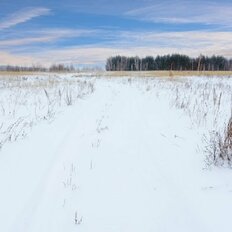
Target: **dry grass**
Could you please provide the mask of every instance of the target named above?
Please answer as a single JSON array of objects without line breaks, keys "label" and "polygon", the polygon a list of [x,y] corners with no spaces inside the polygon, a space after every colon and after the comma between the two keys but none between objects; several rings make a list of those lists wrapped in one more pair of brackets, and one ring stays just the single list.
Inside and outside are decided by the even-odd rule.
[{"label": "dry grass", "polygon": [[[94,76],[115,77],[121,77],[125,76],[132,77],[139,77],[137,76],[146,77],[168,77],[195,76],[232,76],[232,71],[172,71],[166,70],[168,71],[96,71],[90,72],[88,73],[93,73]],[[14,72],[0,71],[0,77],[3,76],[14,76],[41,75],[48,75],[52,73],[40,72]],[[84,75],[88,72],[83,72],[77,71],[79,72],[73,72],[73,74],[80,75]],[[55,72],[51,74],[63,74],[60,72],[55,73]],[[62,72],[65,74],[67,74],[67,72]]]},{"label": "dry grass", "polygon": [[216,132],[211,133],[211,135],[210,140],[206,140],[207,144],[205,152],[206,151],[208,155],[206,158],[206,161],[208,165],[223,166],[227,166],[232,167],[232,117],[231,117],[224,131],[224,133]]},{"label": "dry grass", "polygon": [[191,76],[232,76],[232,71],[188,71],[144,71],[116,71],[111,72],[98,72],[98,75],[101,75],[111,77],[118,77],[127,76],[134,77],[132,76],[151,77],[172,77]]},{"label": "dry grass", "polygon": [[13,142],[19,139],[26,137],[34,126],[43,121],[47,121],[50,122],[54,120],[56,115],[63,111],[66,107],[74,104],[77,100],[93,93],[94,89],[94,84],[93,80],[67,79],[63,78],[59,78],[55,75],[51,75],[45,78],[40,76],[11,76],[8,75],[0,77],[0,150],[7,142]]}]

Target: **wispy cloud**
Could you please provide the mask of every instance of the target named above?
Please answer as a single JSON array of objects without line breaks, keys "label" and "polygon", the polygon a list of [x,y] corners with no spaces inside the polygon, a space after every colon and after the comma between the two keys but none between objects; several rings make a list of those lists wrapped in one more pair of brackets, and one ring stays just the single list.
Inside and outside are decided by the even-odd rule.
[{"label": "wispy cloud", "polygon": [[8,48],[23,45],[35,44],[42,43],[47,43],[54,42],[60,39],[69,38],[75,38],[80,37],[91,36],[95,35],[101,31],[95,30],[87,30],[81,29],[83,30],[73,29],[42,29],[39,31],[35,31],[23,32],[26,34],[24,38],[14,39],[8,39],[0,40],[0,49],[1,47]]},{"label": "wispy cloud", "polygon": [[0,29],[4,29],[12,27],[18,24],[26,22],[36,17],[38,17],[44,15],[48,15],[50,12],[50,10],[51,9],[39,7],[41,8],[27,8],[20,11],[18,11],[10,15],[9,15],[1,20],[0,21]]},{"label": "wispy cloud", "polygon": [[125,16],[131,17],[135,18],[139,20],[143,20],[152,22],[157,23],[185,24],[190,23],[210,24],[219,25],[230,26],[232,19],[232,4],[226,4],[222,2],[201,1],[195,0],[197,1],[173,0],[164,0],[146,7],[134,9],[129,11],[125,12]]},{"label": "wispy cloud", "polygon": [[57,39],[57,37],[53,36],[43,36],[39,37],[33,37],[29,38],[17,39],[6,40],[0,41],[0,47],[13,46],[17,46],[30,44],[41,43],[45,43],[53,41]]},{"label": "wispy cloud", "polygon": [[[207,32],[197,31],[175,32],[129,32],[121,31],[116,35],[114,40],[108,43],[97,44],[81,46],[72,46],[64,48],[60,48],[48,47],[44,50],[38,49],[36,50],[30,49],[30,51],[22,51],[19,53],[12,53],[5,51],[5,53],[0,55],[0,64],[13,64],[30,65],[37,63],[47,66],[53,63],[58,63],[86,65],[104,65],[106,59],[110,56],[118,55],[135,56],[137,55],[142,57],[148,55],[154,56],[158,54],[183,53],[192,56],[197,56],[201,53],[207,55],[223,55],[228,57],[232,57],[232,44],[229,42],[232,41],[232,32]],[[26,42],[37,42],[37,38],[31,38],[30,41],[21,41],[21,43]],[[46,41],[52,39],[49,37],[45,37],[38,41],[42,40]],[[14,44],[19,43],[19,41],[8,42]]]},{"label": "wispy cloud", "polygon": [[135,55],[141,56],[162,54],[179,53],[183,53],[192,56],[197,56],[201,54],[210,55],[216,54],[217,55],[223,55],[228,57],[232,57],[232,44],[229,42],[232,41],[232,32],[213,32],[191,31],[186,32],[169,32],[165,33],[149,32],[146,33],[142,32],[119,32],[114,41],[111,42],[107,45],[104,43],[96,45],[80,47],[76,46],[68,48],[52,49],[42,53],[39,52],[33,55],[39,59],[47,62],[44,63],[57,62],[81,64],[104,64],[105,60],[110,56],[116,55],[137,56]]},{"label": "wispy cloud", "polygon": [[143,45],[150,46],[164,47],[187,48],[191,48],[199,50],[204,49],[209,49],[215,46],[222,48],[228,48],[232,47],[230,41],[232,41],[232,32],[216,32],[208,31],[210,32],[202,31],[185,31],[181,32],[120,32],[119,39],[120,43],[126,45],[124,46],[129,46],[129,44],[141,46]]}]

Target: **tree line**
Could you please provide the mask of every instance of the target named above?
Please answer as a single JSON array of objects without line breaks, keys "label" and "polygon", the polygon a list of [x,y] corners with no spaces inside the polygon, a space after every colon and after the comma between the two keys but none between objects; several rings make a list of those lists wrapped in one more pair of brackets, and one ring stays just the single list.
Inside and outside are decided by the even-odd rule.
[{"label": "tree line", "polygon": [[155,57],[151,56],[148,56],[144,58],[141,58],[137,56],[133,57],[119,56],[109,57],[106,62],[106,66],[105,67],[107,71],[138,71],[159,70],[173,70],[182,71],[186,70],[209,71],[225,71],[232,70],[232,59],[227,59],[222,56],[216,56],[214,55],[210,57],[202,55],[195,58],[192,58],[186,55],[178,54],[174,54],[170,55],[165,55],[161,56],[159,55]]},{"label": "tree line", "polygon": [[87,72],[99,71],[103,71],[103,68],[100,66],[87,66],[79,67],[71,65],[59,64],[54,64],[49,67],[45,67],[40,65],[24,66],[5,65],[0,65],[0,71],[19,72],[80,72],[82,71]]},{"label": "tree line", "polygon": [[75,71],[75,68],[71,65],[58,64],[54,64],[47,68],[46,68],[42,66],[38,65],[28,66],[29,67],[21,66],[16,66],[10,65],[2,66],[1,65],[0,70],[4,71],[17,72],[71,72]]}]

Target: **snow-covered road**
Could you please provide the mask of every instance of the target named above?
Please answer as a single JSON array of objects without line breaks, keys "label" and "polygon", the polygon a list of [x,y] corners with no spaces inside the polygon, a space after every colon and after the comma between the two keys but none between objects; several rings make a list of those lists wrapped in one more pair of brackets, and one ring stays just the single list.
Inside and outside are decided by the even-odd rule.
[{"label": "snow-covered road", "polygon": [[29,137],[24,140],[11,144],[6,145],[0,154],[0,232],[62,232],[66,231],[97,232],[201,232],[231,231],[230,224],[230,212],[232,208],[232,170],[204,170],[204,154],[197,150],[202,138],[201,132],[193,128],[189,118],[182,111],[171,108],[168,98],[160,97],[151,89],[143,90],[136,85],[122,80],[98,79],[96,83],[96,90],[92,95],[78,101],[75,105],[70,107],[51,124],[43,123],[35,127]]}]

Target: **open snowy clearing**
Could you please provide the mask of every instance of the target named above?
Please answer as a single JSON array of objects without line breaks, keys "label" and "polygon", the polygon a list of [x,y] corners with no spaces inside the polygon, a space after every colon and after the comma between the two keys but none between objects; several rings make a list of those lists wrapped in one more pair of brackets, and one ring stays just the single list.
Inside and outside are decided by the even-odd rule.
[{"label": "open snowy clearing", "polygon": [[184,77],[172,79],[132,77],[120,77],[114,78],[94,77],[94,74],[84,74],[80,76],[69,74],[68,75],[5,77],[0,77],[0,142],[1,146],[0,155],[0,231],[8,232],[59,232],[70,231],[93,232],[197,232],[231,231],[230,214],[232,207],[232,172],[230,168],[214,167],[214,162],[205,151],[210,142],[210,137],[214,131],[222,133],[231,115],[232,78],[224,77]]}]

